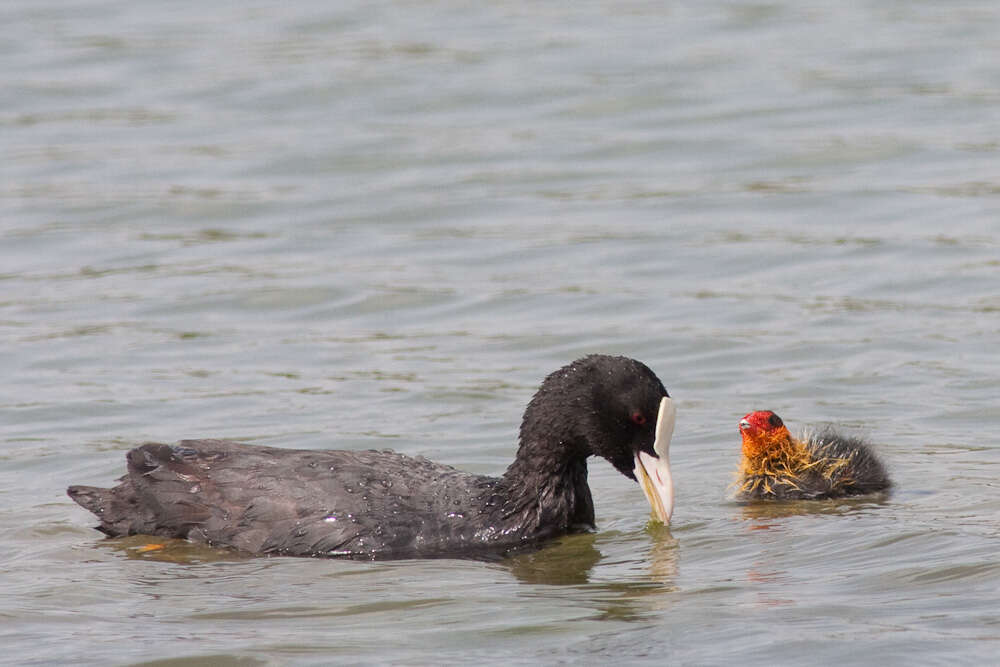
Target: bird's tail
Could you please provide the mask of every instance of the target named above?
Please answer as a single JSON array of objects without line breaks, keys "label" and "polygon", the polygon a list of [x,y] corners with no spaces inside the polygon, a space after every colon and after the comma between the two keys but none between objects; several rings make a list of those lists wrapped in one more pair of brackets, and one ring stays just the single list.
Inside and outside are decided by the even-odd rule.
[{"label": "bird's tail", "polygon": [[68,488],[67,493],[74,501],[97,516],[101,523],[96,528],[107,535],[113,537],[129,534],[129,518],[128,503],[118,494],[114,493],[115,489],[75,485]]},{"label": "bird's tail", "polygon": [[111,489],[89,486],[75,485],[70,487],[66,490],[69,497],[86,509],[100,517],[105,511],[112,501]]}]

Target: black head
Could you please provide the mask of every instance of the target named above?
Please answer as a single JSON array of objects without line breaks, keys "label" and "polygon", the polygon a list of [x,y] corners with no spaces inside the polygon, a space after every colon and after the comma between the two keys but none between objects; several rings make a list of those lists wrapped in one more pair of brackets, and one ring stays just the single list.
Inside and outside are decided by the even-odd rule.
[{"label": "black head", "polygon": [[646,365],[630,358],[590,354],[548,375],[526,410],[521,428],[521,447],[544,447],[548,455],[570,460],[586,458],[592,454],[602,456],[629,478],[635,479],[633,472],[636,452],[644,451],[652,455],[658,409],[661,399],[668,394],[662,383]]}]

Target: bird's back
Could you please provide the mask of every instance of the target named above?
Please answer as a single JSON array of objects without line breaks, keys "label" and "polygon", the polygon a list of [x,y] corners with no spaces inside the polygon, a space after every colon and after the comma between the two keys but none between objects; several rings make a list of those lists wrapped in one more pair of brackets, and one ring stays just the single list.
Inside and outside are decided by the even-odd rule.
[{"label": "bird's back", "polygon": [[69,496],[101,518],[101,530],[109,535],[148,534],[182,538],[258,553],[323,556],[390,557],[433,555],[474,539],[475,530],[465,517],[477,496],[488,490],[496,479],[469,474],[441,464],[388,451],[332,451],[292,450],[254,446],[223,440],[185,440],[174,446],[149,442],[127,453],[128,473],[115,488],[70,487]]},{"label": "bird's back", "polygon": [[831,475],[831,495],[860,495],[888,489],[891,485],[886,469],[874,452],[870,444],[858,437],[842,435],[831,429],[825,429],[809,435],[807,445],[815,457],[843,461],[842,465],[834,469]]}]

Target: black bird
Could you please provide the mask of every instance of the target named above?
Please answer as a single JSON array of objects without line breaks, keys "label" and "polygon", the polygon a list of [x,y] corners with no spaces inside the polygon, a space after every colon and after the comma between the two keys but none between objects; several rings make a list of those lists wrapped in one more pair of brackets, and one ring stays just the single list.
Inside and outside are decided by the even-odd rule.
[{"label": "black bird", "polygon": [[756,411],[746,415],[739,424],[743,442],[743,456],[738,474],[736,498],[740,500],[769,499],[779,500],[820,499],[871,493],[890,488],[890,480],[884,467],[868,444],[860,438],[844,436],[829,428],[810,434],[802,440],[792,437],[780,417],[771,411]]},{"label": "black bird", "polygon": [[418,457],[383,451],[295,450],[248,445],[226,440],[185,440],[174,446],[149,442],[126,453],[128,472],[113,489],[71,485],[68,496],[100,518],[99,530],[110,536],[145,534],[179,538],[259,554],[376,559],[495,556],[529,547],[549,538],[594,527],[594,507],[587,481],[587,457],[600,455],[626,476],[639,481],[658,519],[667,525],[673,509],[673,489],[667,452],[674,422],[674,406],[659,378],[645,365],[630,358],[591,354],[550,374],[527,406],[520,430],[520,444],[514,461],[500,478],[476,475]]}]

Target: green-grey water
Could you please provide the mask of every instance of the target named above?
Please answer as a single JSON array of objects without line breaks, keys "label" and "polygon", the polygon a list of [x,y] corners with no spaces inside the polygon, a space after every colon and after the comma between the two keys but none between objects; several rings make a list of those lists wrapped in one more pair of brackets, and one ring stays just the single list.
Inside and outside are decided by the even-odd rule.
[{"label": "green-grey water", "polygon": [[[10,664],[640,664],[990,664],[1000,650],[1000,407],[1000,7],[990,2],[459,3],[455,2],[146,3],[14,1],[2,5],[0,103],[0,643]],[[651,524],[641,490],[600,460],[590,466],[598,529],[498,563],[442,560],[373,563],[242,556],[181,543],[143,552],[144,539],[103,540],[92,517],[64,496],[68,484],[109,484],[124,471],[124,451],[142,441],[218,436],[289,448],[392,448],[486,474],[500,474],[513,455],[521,411],[544,374],[590,351],[626,354],[650,364],[674,396],[679,414],[671,452],[679,503],[670,529]],[[757,408],[774,409],[795,430],[829,422],[874,441],[896,484],[887,497],[781,505],[738,505],[728,498],[739,454],[738,419]]]}]

